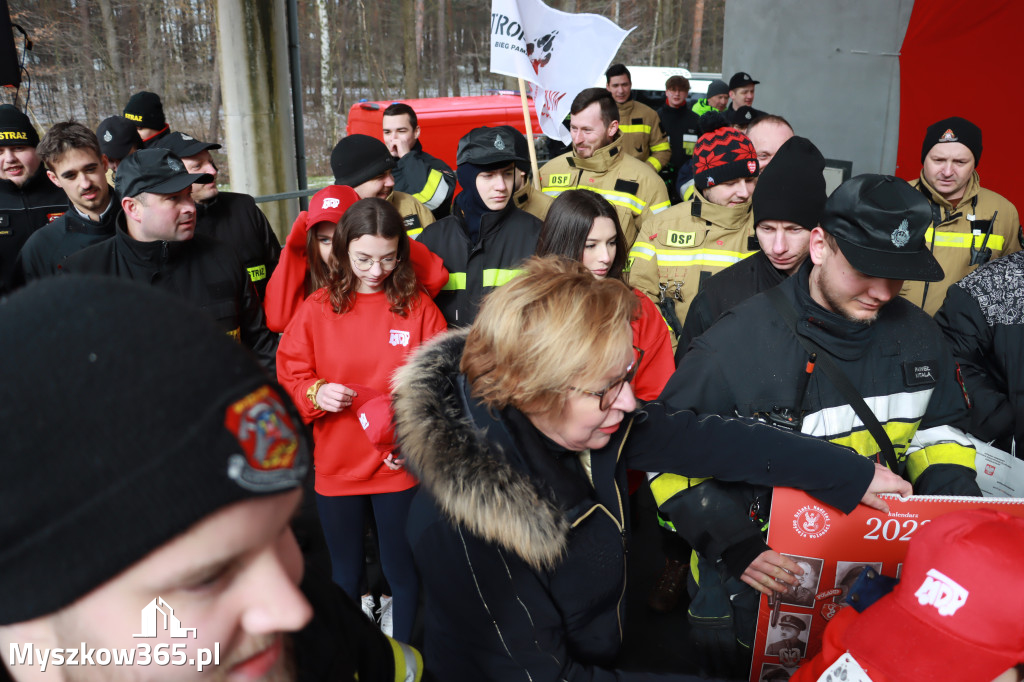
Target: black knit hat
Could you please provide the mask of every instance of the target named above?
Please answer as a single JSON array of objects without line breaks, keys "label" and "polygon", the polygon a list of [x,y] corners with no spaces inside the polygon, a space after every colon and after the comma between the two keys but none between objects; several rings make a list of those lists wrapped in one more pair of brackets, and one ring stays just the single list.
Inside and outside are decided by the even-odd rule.
[{"label": "black knit hat", "polygon": [[700,120],[700,126],[703,133],[694,147],[694,178],[697,189],[702,191],[712,186],[741,178],[757,176],[759,168],[756,152],[750,140],[741,132],[732,127],[718,112],[710,112],[703,115]]},{"label": "black knit hat", "polygon": [[726,82],[720,79],[714,79],[709,85],[707,89],[706,96],[708,98],[729,93],[730,88]]},{"label": "black knit hat", "polygon": [[70,276],[40,280],[0,301],[0,328],[19,331],[0,337],[0,431],[4,432],[3,453],[4,471],[0,483],[0,625],[22,622],[53,613],[92,591],[211,514],[236,502],[299,488],[309,467],[309,449],[301,419],[284,390],[267,377],[248,352],[193,306],[156,288],[118,278]]},{"label": "black knit hat", "polygon": [[3,103],[0,107],[0,146],[27,146],[36,147],[39,142],[39,137],[28,116],[12,105]]},{"label": "black knit hat", "polygon": [[138,127],[161,129],[167,125],[160,97],[154,93],[146,91],[141,91],[131,96],[123,111],[123,116]]},{"label": "black knit hat", "polygon": [[824,175],[825,159],[816,146],[806,138],[794,136],[781,145],[770,164],[766,166],[760,175],[752,197],[754,221],[755,226],[764,220],[775,220],[795,223],[809,230],[819,225],[827,196]]},{"label": "black knit hat", "polygon": [[96,131],[102,153],[110,159],[120,161],[131,153],[133,146],[136,151],[143,148],[143,143],[136,126],[122,116],[111,116],[101,122]]},{"label": "black knit hat", "polygon": [[373,137],[361,134],[351,134],[341,139],[332,150],[330,164],[337,185],[346,185],[354,188],[395,168],[398,162],[383,142]]},{"label": "black knit hat", "polygon": [[931,208],[923,194],[901,179],[886,175],[864,174],[846,181],[835,190],[826,202],[820,226],[835,238],[842,253],[853,268],[870,277],[918,281],[940,281],[943,277],[943,270],[927,246],[925,234],[932,221]]},{"label": "black knit hat", "polygon": [[978,166],[982,152],[982,133],[980,128],[971,122],[961,117],[951,117],[937,122],[928,127],[923,141],[921,158],[922,164],[928,153],[936,144],[950,142],[958,142],[966,146],[973,154],[976,168]]}]

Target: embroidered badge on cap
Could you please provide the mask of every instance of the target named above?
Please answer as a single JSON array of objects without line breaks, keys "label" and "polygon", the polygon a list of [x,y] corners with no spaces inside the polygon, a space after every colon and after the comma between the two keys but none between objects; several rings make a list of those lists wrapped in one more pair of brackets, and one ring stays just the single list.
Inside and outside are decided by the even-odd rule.
[{"label": "embroidered badge on cap", "polygon": [[297,429],[276,393],[268,386],[263,386],[228,407],[225,416],[225,428],[236,437],[243,453],[230,455],[227,475],[241,486],[251,491],[268,492],[290,488],[303,479],[307,465],[307,456],[298,436]]},{"label": "embroidered badge on cap", "polygon": [[496,134],[494,144],[495,149],[501,151],[505,149],[505,144],[501,138],[500,134]]},{"label": "embroidered badge on cap", "polygon": [[168,157],[167,164],[170,169],[175,172],[180,172],[183,170],[183,166],[179,162],[173,158]]},{"label": "embroidered badge on cap", "polygon": [[953,133],[952,129],[947,129],[940,137],[939,142],[957,142],[958,140],[957,136]]},{"label": "embroidered badge on cap", "polygon": [[903,219],[897,228],[892,232],[891,241],[897,248],[901,248],[909,242],[910,235],[909,230],[909,224],[907,219]]},{"label": "embroidered badge on cap", "polygon": [[969,593],[966,589],[944,574],[933,568],[928,571],[924,581],[914,595],[922,606],[930,605],[935,607],[941,616],[951,616],[966,603]]},{"label": "embroidered badge on cap", "polygon": [[747,165],[748,171],[752,174],[757,173],[757,162],[753,160],[748,160]]},{"label": "embroidered badge on cap", "polygon": [[110,131],[108,129],[104,134],[103,138],[105,142],[109,142],[112,141],[113,137]]},{"label": "embroidered badge on cap", "polygon": [[181,139],[186,141],[190,141],[196,139],[186,134],[182,133],[181,135]]},{"label": "embroidered badge on cap", "polygon": [[332,197],[328,197],[323,200],[322,209],[336,208],[340,206],[340,200]]}]

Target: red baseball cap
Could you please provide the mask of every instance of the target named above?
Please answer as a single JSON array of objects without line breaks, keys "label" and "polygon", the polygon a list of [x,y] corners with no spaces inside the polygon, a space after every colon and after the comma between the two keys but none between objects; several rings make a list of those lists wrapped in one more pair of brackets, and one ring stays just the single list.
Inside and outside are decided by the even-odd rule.
[{"label": "red baseball cap", "polygon": [[1024,519],[991,510],[979,509],[948,513],[921,527],[910,542],[898,585],[888,594],[858,616],[846,632],[841,643],[866,667],[903,682],[926,682],[946,680],[989,682],[1024,659]]},{"label": "red baseball cap", "polygon": [[351,407],[355,412],[366,436],[381,454],[385,456],[397,449],[397,440],[394,432],[393,423],[394,416],[391,406],[391,396],[366,386],[351,384],[345,384],[349,388],[353,390],[358,394],[352,400]]},{"label": "red baseball cap", "polygon": [[310,201],[307,218],[306,227],[307,231],[319,223],[326,222],[337,224],[341,219],[343,215],[360,197],[351,187],[343,185],[330,185],[315,193]]}]

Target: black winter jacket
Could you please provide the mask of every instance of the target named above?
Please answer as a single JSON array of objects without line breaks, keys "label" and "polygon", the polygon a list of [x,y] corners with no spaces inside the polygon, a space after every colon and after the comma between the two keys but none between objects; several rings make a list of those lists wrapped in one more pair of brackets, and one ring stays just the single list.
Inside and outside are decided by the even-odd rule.
[{"label": "black winter jacket", "polygon": [[219,241],[202,235],[196,235],[190,240],[178,242],[139,242],[127,233],[123,212],[118,219],[118,227],[114,237],[72,255],[66,262],[65,273],[102,274],[127,278],[160,287],[192,302],[217,321],[224,330],[254,352],[261,363],[272,375],[276,375],[275,360],[278,336],[267,329],[262,308],[252,284],[231,248]]},{"label": "black winter jacket", "polygon": [[432,252],[442,258],[445,267],[449,272],[449,280],[434,300],[452,329],[472,324],[483,296],[496,287],[504,284],[518,273],[521,262],[535,253],[542,223],[535,217],[513,207],[510,201],[503,211],[485,213],[481,219],[479,239],[475,244],[470,240],[461,209],[455,204],[451,215],[426,227],[416,239]]},{"label": "black winter jacket", "polygon": [[426,601],[424,653],[427,669],[446,682],[517,681],[693,680],[697,678],[613,670],[622,640],[623,596],[626,585],[625,562],[629,538],[626,469],[668,469],[682,473],[804,488],[817,498],[848,511],[856,506],[874,475],[870,462],[821,441],[738,420],[713,417],[699,419],[691,412],[670,413],[663,404],[653,403],[626,417],[607,447],[584,454],[564,451],[540,434],[514,408],[492,413],[471,397],[466,378],[458,372],[466,331],[454,331],[424,345],[397,374],[394,395],[397,435],[407,463],[422,483],[409,514],[408,536],[423,584]]},{"label": "black winter jacket", "polygon": [[68,256],[95,244],[107,240],[115,234],[117,218],[121,211],[119,197],[112,192],[111,205],[106,213],[100,216],[100,221],[93,221],[84,217],[72,206],[60,217],[36,231],[24,245],[18,258],[20,270],[25,282],[61,273]]},{"label": "black winter jacket", "polygon": [[216,238],[232,247],[256,288],[261,302],[264,297],[267,283],[280,258],[281,246],[267,219],[250,195],[230,192],[219,192],[217,197],[208,202],[197,204],[196,233]]},{"label": "black winter jacket", "polygon": [[456,186],[456,175],[443,161],[423,151],[421,144],[417,141],[409,152],[398,160],[396,167],[393,171],[395,190],[412,196],[429,209],[437,221],[450,214]]},{"label": "black winter jacket", "polygon": [[1024,446],[1024,310],[1024,252],[1016,252],[981,266],[947,290],[945,301],[935,317],[950,343],[971,400],[971,432],[983,441],[996,441],[996,446],[1009,451],[1012,440],[1016,442],[1019,454]]},{"label": "black winter jacket", "polygon": [[0,180],[0,296],[24,282],[17,264],[17,257],[22,247],[33,233],[68,210],[68,199],[63,189],[53,184],[46,175],[45,167],[41,164],[38,170],[21,188],[8,180]]},{"label": "black winter jacket", "polygon": [[730,266],[706,280],[690,305],[683,326],[683,332],[679,337],[676,355],[676,365],[680,362],[691,342],[706,331],[726,312],[745,300],[761,292],[776,286],[786,279],[787,275],[775,268],[763,252],[759,252]]},{"label": "black winter jacket", "polygon": [[663,128],[669,137],[671,151],[670,166],[674,171],[678,171],[692,156],[695,144],[701,133],[699,125],[700,118],[687,106],[676,108],[666,105],[659,108],[657,112]]}]

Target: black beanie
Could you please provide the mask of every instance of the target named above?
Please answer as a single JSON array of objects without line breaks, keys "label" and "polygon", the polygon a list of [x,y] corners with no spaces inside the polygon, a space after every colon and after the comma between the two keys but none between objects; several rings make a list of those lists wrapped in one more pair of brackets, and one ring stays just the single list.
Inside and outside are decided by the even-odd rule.
[{"label": "black beanie", "polygon": [[951,117],[937,122],[927,128],[922,147],[921,162],[923,163],[928,153],[936,144],[948,142],[958,142],[966,146],[972,153],[974,157],[975,167],[979,166],[982,152],[982,134],[981,129],[971,122],[961,117]]},{"label": "black beanie", "polygon": [[825,160],[819,149],[808,139],[795,135],[784,143],[760,175],[752,197],[754,221],[755,226],[763,220],[776,220],[796,223],[810,230],[819,225],[827,195],[824,174]]},{"label": "black beanie", "polygon": [[703,133],[696,143],[693,154],[694,160],[695,184],[698,190],[703,191],[709,187],[736,179],[757,176],[759,167],[756,152],[750,140],[741,132],[732,127],[720,113],[712,111],[701,116],[700,127]]},{"label": "black beanie", "polygon": [[0,108],[0,146],[27,146],[36,147],[39,142],[39,137],[28,116],[10,104],[2,104]]},{"label": "black beanie", "polygon": [[0,426],[4,472],[0,479],[0,625],[22,622],[58,611],[101,585],[213,513],[236,502],[299,488],[309,466],[309,450],[301,419],[282,388],[266,376],[250,354],[191,304],[147,285],[116,278],[69,276],[39,280],[0,301],[0,328],[14,331],[0,335]]},{"label": "black beanie", "polygon": [[167,124],[159,95],[146,91],[141,91],[131,96],[123,111],[124,117],[139,127],[148,128],[158,130],[164,128]]},{"label": "black beanie", "polygon": [[354,188],[361,184],[395,168],[398,162],[383,142],[373,137],[361,134],[351,134],[340,140],[332,150],[330,164],[337,185],[346,185]]}]

